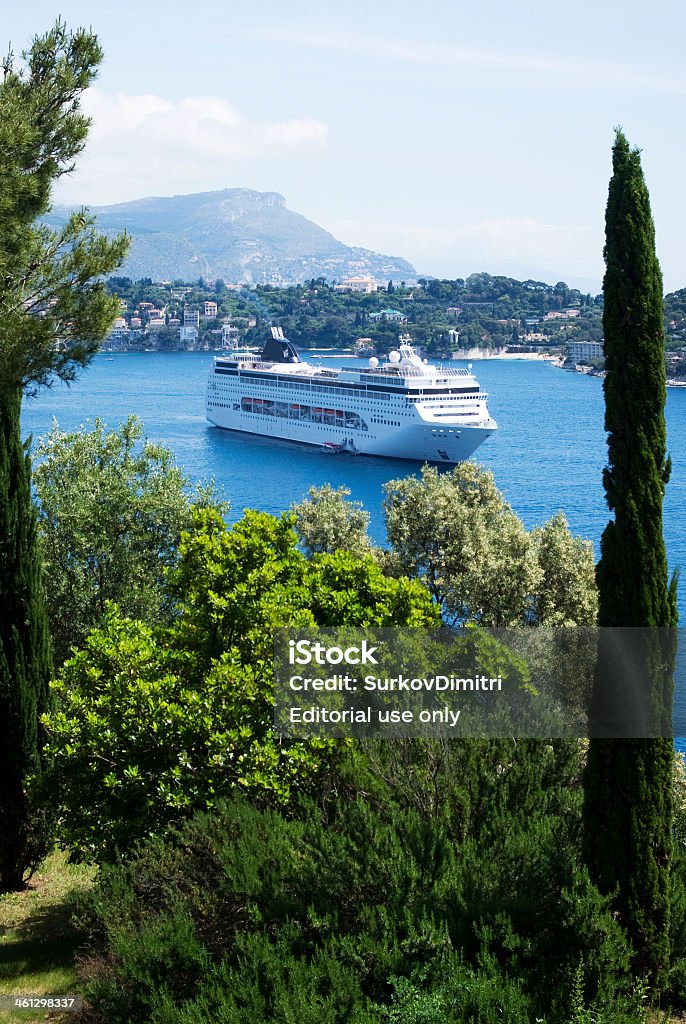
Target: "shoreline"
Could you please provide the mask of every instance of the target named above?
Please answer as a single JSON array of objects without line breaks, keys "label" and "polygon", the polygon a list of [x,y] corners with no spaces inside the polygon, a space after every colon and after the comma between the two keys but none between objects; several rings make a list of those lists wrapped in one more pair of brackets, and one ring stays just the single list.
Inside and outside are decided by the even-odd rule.
[{"label": "shoreline", "polygon": [[451,355],[451,361],[460,361],[458,362],[475,361],[513,360],[543,362],[558,362],[558,357],[553,354],[533,352],[529,353],[501,352],[500,351],[493,355],[484,353],[481,349],[479,354]]},{"label": "shoreline", "polygon": [[[498,351],[492,355],[483,350],[479,350],[479,354],[454,354],[442,357],[429,357],[443,363],[453,362],[461,362],[507,360],[513,360],[558,363],[559,357],[551,354],[534,352],[528,353],[522,353]],[[174,354],[205,355],[214,355],[227,354],[230,350],[221,348],[211,349],[169,349],[131,348],[124,350],[118,350],[102,348],[95,354],[100,356],[105,355],[109,357],[116,355],[147,354],[165,355]],[[309,356],[331,359],[367,359],[367,356],[359,356],[350,350],[332,349],[300,349],[301,356]]]}]

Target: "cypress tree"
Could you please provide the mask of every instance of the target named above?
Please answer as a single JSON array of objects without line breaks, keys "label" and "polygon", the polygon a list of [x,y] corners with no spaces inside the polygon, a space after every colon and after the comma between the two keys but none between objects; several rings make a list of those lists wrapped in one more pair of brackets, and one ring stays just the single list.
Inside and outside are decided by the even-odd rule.
[{"label": "cypress tree", "polygon": [[44,837],[29,802],[26,779],[40,769],[39,717],[47,706],[51,663],[47,620],[36,540],[36,515],[31,499],[31,462],[20,440],[19,428],[21,392],[12,388],[0,396],[0,607],[2,611],[0,618],[0,819],[2,826],[0,845],[0,892],[21,887],[25,868],[34,864],[44,851]]},{"label": "cypress tree", "polygon": [[[606,212],[604,307],[606,429],[608,433],[608,463],[603,476],[608,507],[614,515],[603,533],[598,574],[600,627],[669,627],[677,625],[675,585],[670,586],[662,526],[662,502],[671,464],[666,456],[664,332],[662,278],[655,251],[654,227],[638,149],[631,149],[622,131],[617,129],[613,151],[613,169]],[[669,877],[671,854],[671,780],[673,761],[673,741],[664,739],[592,739],[585,778],[584,820],[586,855],[591,873],[603,892],[617,891],[617,907],[636,950],[636,968],[658,988],[665,985],[669,963]]]},{"label": "cypress tree", "polygon": [[53,29],[37,39],[17,63],[11,53],[4,61],[0,90],[0,397],[0,892],[18,888],[45,841],[32,810],[26,784],[41,766],[40,715],[47,702],[50,661],[35,520],[30,487],[30,462],[20,439],[20,412],[23,393],[32,393],[56,377],[72,381],[78,369],[88,363],[119,311],[118,300],[107,293],[101,276],[117,268],[129,245],[123,236],[110,240],[95,234],[93,220],[83,210],[72,214],[65,226],[54,230],[39,221],[49,210],[52,185],[73,167],[73,160],[85,144],[90,121],[80,112],[80,96],[91,83],[103,54],[94,35],[84,30],[70,34],[59,20]]}]

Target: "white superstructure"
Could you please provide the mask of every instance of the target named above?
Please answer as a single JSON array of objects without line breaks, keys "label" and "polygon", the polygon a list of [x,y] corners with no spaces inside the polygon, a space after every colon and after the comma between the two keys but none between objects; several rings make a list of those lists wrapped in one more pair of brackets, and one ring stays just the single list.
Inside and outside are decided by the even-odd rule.
[{"label": "white superstructure", "polygon": [[236,351],[215,357],[207,385],[206,412],[209,422],[222,428],[289,440],[334,450],[424,461],[455,463],[465,459],[498,428],[487,409],[487,398],[470,370],[438,367],[422,362],[404,337],[400,346],[382,365],[373,357],[366,367],[323,368],[303,362],[279,328],[275,328],[261,355]]}]

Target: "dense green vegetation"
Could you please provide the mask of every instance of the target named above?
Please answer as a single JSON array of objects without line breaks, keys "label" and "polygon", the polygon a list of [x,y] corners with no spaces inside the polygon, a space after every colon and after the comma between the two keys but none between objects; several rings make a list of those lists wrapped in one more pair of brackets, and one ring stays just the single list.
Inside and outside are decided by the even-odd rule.
[{"label": "dense green vegetation", "polygon": [[[271,728],[271,632],[276,623],[432,623],[445,603],[442,589],[449,578],[463,610],[479,606],[487,622],[499,618],[498,588],[471,593],[472,565],[456,557],[464,545],[487,565],[498,552],[504,571],[522,554],[530,561],[526,582],[542,620],[594,622],[594,586],[589,547],[573,537],[559,517],[528,535],[487,474],[468,464],[446,474],[391,482],[386,506],[399,546],[383,551],[369,545],[364,511],[333,489],[313,490],[291,518],[250,513],[230,530],[212,507],[195,509],[172,569],[161,582],[174,613],[168,623],[128,619],[113,604],[53,686],[57,707],[45,721],[50,734],[48,794],[59,811],[59,836],[75,856],[102,864],[93,894],[82,902],[78,925],[90,936],[80,981],[91,1002],[88,1021],[277,1021],[288,1018],[381,1022],[498,1021],[641,1021],[645,992],[633,967],[630,940],[583,868],[580,831],[584,751],[576,742],[407,742],[346,745],[331,741],[280,741]],[[672,939],[677,957],[686,947],[686,904],[675,877]],[[61,437],[61,459],[90,448],[88,437]],[[454,526],[450,536],[430,514],[434,502]],[[431,565],[415,558],[422,543],[433,553]],[[71,544],[74,536],[58,518],[54,528]],[[434,596],[403,574],[427,578]],[[519,556],[506,543],[513,532],[521,540]],[[679,971],[671,973],[674,994],[682,991]]]},{"label": "dense green vegetation", "polygon": [[[601,557],[598,567],[599,625],[669,627],[677,624],[675,580],[669,585],[662,519],[662,501],[671,466],[666,451],[664,341],[662,279],[655,251],[655,233],[638,149],[632,149],[618,129],[613,150],[613,168],[606,213],[604,303],[606,428],[608,432],[608,466],[603,474],[607,503],[613,515],[601,538]],[[666,983],[669,966],[670,869],[672,812],[669,783],[673,753],[670,738],[645,740],[592,740],[586,779],[586,845],[592,872],[605,892],[617,891],[617,905],[635,947],[642,972],[660,986]],[[653,685],[650,676],[643,681],[646,687]]]},{"label": "dense green vegetation", "polygon": [[58,707],[44,720],[49,734],[49,780],[62,809],[60,835],[79,856],[111,860],[138,841],[238,788],[258,800],[287,805],[296,791],[312,788],[321,766],[333,750],[331,743],[284,742],[273,730],[273,629],[280,625],[431,625],[439,618],[424,587],[410,580],[388,578],[371,557],[357,559],[342,552],[305,557],[298,549],[290,518],[251,512],[229,530],[216,509],[194,511],[194,528],[182,536],[177,569],[168,575],[169,596],[175,610],[171,626],[127,619],[114,607],[88,639],[85,648],[65,664],[54,687]]},{"label": "dense green vegetation", "polygon": [[530,533],[496,487],[492,473],[466,461],[445,474],[435,467],[423,466],[420,476],[394,480],[385,485],[384,507],[387,532],[399,571],[423,580],[440,607],[444,620],[453,625],[472,623],[497,627],[532,624],[564,626],[595,624],[597,611],[592,544],[573,538],[562,513]]},{"label": "dense green vegetation", "polygon": [[[502,1024],[626,1024],[646,1021],[648,1002],[686,1000],[686,782],[668,741],[582,742],[543,740],[350,742],[282,737],[273,727],[274,627],[496,625],[595,624],[672,626],[675,590],[667,584],[660,506],[669,470],[665,449],[662,297],[648,200],[637,154],[618,133],[608,207],[604,328],[608,346],[607,413],[611,452],[604,482],[614,519],[604,536],[597,589],[590,544],[572,536],[562,514],[528,532],[489,474],[471,463],[389,482],[384,499],[389,547],[371,545],[366,512],[342,490],[319,488],[281,518],[250,510],[231,529],[211,488],[190,493],[169,452],[146,443],[135,419],[108,434],[103,424],[68,435],[55,430],[41,448],[32,504],[30,465],[18,433],[21,395],[86,365],[121,307],[112,290],[131,303],[201,302],[207,286],[184,289],[111,278],[127,244],[99,238],[81,213],[57,231],[35,226],[49,206],[51,186],[81,150],[89,127],[77,104],[102,58],[95,36],[58,26],[35,44],[19,69],[9,57],[0,89],[3,204],[0,214],[0,296],[7,313],[0,349],[0,814],[0,889],[17,888],[51,842],[94,867],[95,884],[78,906],[83,1024],[284,1024]],[[234,293],[213,285],[221,316],[244,316],[245,340],[257,339],[265,320],[277,320],[299,344],[342,344],[363,333],[385,349],[406,326],[433,352],[450,351],[455,324],[465,344],[514,342],[532,320],[560,338],[600,331],[601,304],[567,288],[479,275],[460,281],[425,281],[367,296],[347,295],[319,280],[297,288]],[[60,912],[47,957],[59,984],[73,984],[72,965],[55,956],[54,940],[75,941]],[[48,694],[50,663],[44,588],[61,666]],[[387,306],[401,309],[407,325],[372,316]]]},{"label": "dense green vegetation", "polygon": [[127,249],[126,239],[109,240],[95,234],[92,220],[80,212],[70,217],[65,226],[54,232],[36,222],[49,209],[52,186],[70,167],[85,142],[89,122],[79,110],[79,97],[92,81],[102,54],[94,35],[81,31],[71,35],[59,21],[53,30],[36,40],[21,62],[7,56],[0,85],[0,147],[4,156],[0,167],[0,305],[3,327],[0,337],[0,695],[0,817],[0,892],[20,887],[40,845],[41,817],[30,806],[28,779],[40,769],[41,738],[38,719],[46,704],[50,660],[34,511],[31,500],[30,465],[20,438],[20,398],[57,377],[69,381],[87,363],[112,325],[117,303],[104,287],[102,276],[115,270]]},{"label": "dense green vegetation", "polygon": [[47,851],[42,815],[30,799],[27,789],[27,779],[40,770],[41,736],[39,718],[48,707],[51,666],[50,645],[36,533],[36,515],[31,500],[31,464],[20,438],[20,394],[15,390],[0,396],[0,609],[0,798],[0,817],[2,824],[0,843],[0,892],[20,888],[25,872],[34,868]]},{"label": "dense green vegetation", "polygon": [[300,541],[306,553],[344,551],[360,554],[371,552],[388,574],[421,579],[441,611],[442,620],[454,626],[472,622],[495,627],[533,624],[567,626],[595,624],[598,613],[592,543],[573,537],[562,513],[529,532],[498,489],[492,473],[468,461],[447,472],[425,464],[418,475],[390,481],[385,485],[384,513],[389,549],[374,548],[367,533],[369,516],[358,502],[350,502],[346,488],[311,487],[307,498],[293,506]]},{"label": "dense green vegetation", "polygon": [[154,621],[168,620],[174,612],[164,576],[178,561],[181,531],[191,526],[193,510],[210,505],[224,510],[226,505],[213,495],[211,487],[198,486],[192,495],[187,477],[175,466],[171,451],[142,438],[143,426],[133,415],[117,429],[109,430],[97,419],[90,430],[65,433],[56,426],[35,448],[34,486],[38,502],[38,522],[44,570],[50,582],[46,597],[56,665],[61,665],[74,645],[80,648],[91,630],[103,620],[108,600],[116,602],[124,615]]},{"label": "dense green vegetation", "polygon": [[[628,972],[629,947],[604,898],[600,897],[579,865],[574,836],[579,794],[579,758],[576,746],[528,744],[405,744],[351,751],[328,779],[328,797],[300,803],[290,819],[236,800],[193,820],[165,841],[148,843],[124,866],[105,870],[81,917],[93,936],[90,961],[84,964],[88,994],[97,1008],[96,1020],[190,1022],[348,1021],[356,1024],[498,1022],[569,1021],[577,1009],[593,1006],[596,1021],[640,1021],[641,993]],[[434,806],[426,804],[433,778],[440,779],[440,795]]]}]

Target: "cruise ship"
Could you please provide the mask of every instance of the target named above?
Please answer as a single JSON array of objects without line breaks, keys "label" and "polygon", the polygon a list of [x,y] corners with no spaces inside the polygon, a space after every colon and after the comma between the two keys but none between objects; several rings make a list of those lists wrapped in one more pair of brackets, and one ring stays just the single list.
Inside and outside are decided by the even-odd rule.
[{"label": "cruise ship", "polygon": [[467,459],[498,427],[488,410],[486,397],[470,369],[446,368],[428,364],[416,355],[407,336],[401,336],[399,350],[391,352],[384,363],[372,356],[366,366],[328,368],[304,362],[280,328],[274,328],[261,353],[235,350],[215,357],[209,376],[206,395],[206,414],[209,422],[221,428],[292,441],[333,452],[345,452],[442,463],[456,463]]}]

